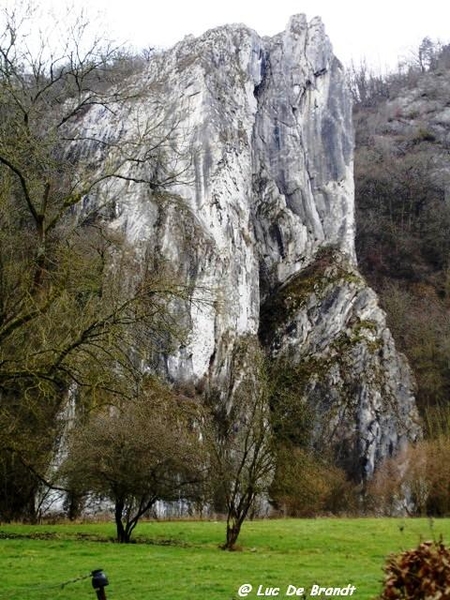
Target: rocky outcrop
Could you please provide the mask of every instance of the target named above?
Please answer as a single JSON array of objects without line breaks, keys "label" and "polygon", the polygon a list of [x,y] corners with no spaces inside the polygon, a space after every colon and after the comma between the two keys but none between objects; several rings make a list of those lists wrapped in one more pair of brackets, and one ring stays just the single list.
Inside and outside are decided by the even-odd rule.
[{"label": "rocky outcrop", "polygon": [[376,465],[385,457],[393,454],[409,440],[414,439],[419,433],[411,383],[411,374],[406,359],[396,351],[392,336],[386,325],[384,313],[380,310],[375,293],[368,287],[348,258],[333,249],[321,249],[311,264],[284,283],[264,303],[261,310],[260,336],[265,347],[269,348],[281,386],[291,393],[293,389],[309,408],[311,435],[311,443],[317,448],[325,447],[333,450],[338,464],[354,476],[363,480],[370,478]]},{"label": "rocky outcrop", "polygon": [[[293,372],[300,399],[313,408],[315,417],[311,425],[311,443],[332,445],[340,462],[358,478],[370,477],[377,462],[419,434],[411,375],[405,360],[397,353],[376,298],[358,274],[354,248],[354,226],[351,105],[342,67],[334,56],[320,19],[308,23],[303,15],[292,17],[285,31],[272,38],[262,38],[244,26],[234,25],[209,31],[198,39],[189,37],[151,61],[146,79],[147,95],[133,101],[133,108],[115,115],[103,115],[94,106],[85,117],[85,127],[104,127],[105,135],[117,139],[156,107],[164,106],[167,112],[166,137],[177,141],[163,145],[170,183],[164,192],[118,179],[104,188],[112,208],[111,227],[122,228],[143,259],[156,256],[172,264],[179,280],[192,286],[192,303],[180,305],[180,318],[188,331],[187,341],[164,359],[164,372],[171,381],[196,383],[216,392],[222,402],[230,401],[233,351],[243,338],[257,337],[271,362]],[[98,161],[108,159],[104,150]]]}]

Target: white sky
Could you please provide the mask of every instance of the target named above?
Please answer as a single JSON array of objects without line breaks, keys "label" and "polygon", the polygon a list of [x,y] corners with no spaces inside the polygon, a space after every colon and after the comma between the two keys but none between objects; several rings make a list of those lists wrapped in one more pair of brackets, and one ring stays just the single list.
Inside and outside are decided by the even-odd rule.
[{"label": "white sky", "polygon": [[[335,52],[339,59],[348,65],[352,59],[357,66],[364,59],[377,70],[395,67],[400,59],[418,47],[425,35],[445,43],[450,43],[450,2],[444,0],[226,0],[70,0],[74,8],[85,7],[89,15],[97,17],[105,36],[137,47],[170,46],[189,34],[199,35],[209,28],[228,23],[244,23],[262,35],[272,35],[284,29],[291,14],[305,13],[309,19],[317,15],[321,16]],[[63,0],[39,0],[39,5],[44,9],[50,5],[61,6]],[[0,6],[4,3],[11,4],[16,0],[0,0]]]}]

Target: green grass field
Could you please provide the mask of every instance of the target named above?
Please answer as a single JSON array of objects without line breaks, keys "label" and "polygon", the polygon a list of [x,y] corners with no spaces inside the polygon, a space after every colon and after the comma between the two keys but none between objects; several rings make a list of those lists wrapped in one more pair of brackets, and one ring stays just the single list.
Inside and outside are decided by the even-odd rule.
[{"label": "green grass field", "polygon": [[[241,536],[242,550],[231,553],[220,550],[219,545],[224,539],[225,525],[220,522],[149,522],[138,525],[135,544],[125,545],[113,544],[114,530],[113,524],[53,525],[0,525],[0,600],[82,600],[96,597],[89,577],[61,586],[65,582],[88,574],[94,569],[103,567],[111,583],[106,589],[107,600],[222,600],[238,599],[240,585],[251,584],[252,590],[246,598],[269,597],[270,588],[274,588],[270,597],[300,597],[293,594],[295,589],[303,588],[309,599],[312,586],[344,588],[350,584],[356,586],[352,597],[361,600],[373,598],[379,593],[385,557],[390,553],[414,547],[420,540],[444,538],[445,543],[450,539],[450,520],[404,519],[328,519],[294,520],[287,519],[247,522],[244,526]],[[322,592],[320,598],[330,597]]]}]

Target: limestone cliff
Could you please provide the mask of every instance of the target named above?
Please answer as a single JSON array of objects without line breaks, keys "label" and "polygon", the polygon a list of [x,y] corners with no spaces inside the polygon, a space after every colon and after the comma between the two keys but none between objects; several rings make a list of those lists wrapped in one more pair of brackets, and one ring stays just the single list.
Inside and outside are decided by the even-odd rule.
[{"label": "limestone cliff", "polygon": [[[359,478],[370,476],[377,462],[419,434],[410,370],[403,357],[397,353],[376,298],[358,273],[354,248],[353,177],[352,173],[353,139],[350,100],[342,67],[334,55],[320,19],[309,21],[303,15],[292,17],[285,31],[272,38],[263,38],[242,25],[225,26],[208,32],[198,39],[189,37],[151,61],[146,75],[147,95],[133,100],[133,106],[113,116],[101,113],[101,107],[93,107],[84,119],[85,127],[103,128],[105,139],[117,139],[156,106],[164,105],[173,118],[166,125],[168,139],[170,127],[177,135],[176,147],[167,143],[165,158],[171,169],[170,184],[163,195],[152,188],[118,180],[104,188],[112,207],[111,227],[122,228],[143,257],[162,257],[173,265],[180,280],[192,286],[194,302],[180,308],[180,318],[188,329],[187,343],[165,358],[165,374],[171,381],[199,383],[208,390],[216,390],[223,402],[230,401],[233,351],[243,338],[258,337],[270,360],[291,372],[299,396],[313,408],[315,417],[311,423],[311,444],[331,443],[341,464]],[[104,149],[97,160],[108,160]]]}]

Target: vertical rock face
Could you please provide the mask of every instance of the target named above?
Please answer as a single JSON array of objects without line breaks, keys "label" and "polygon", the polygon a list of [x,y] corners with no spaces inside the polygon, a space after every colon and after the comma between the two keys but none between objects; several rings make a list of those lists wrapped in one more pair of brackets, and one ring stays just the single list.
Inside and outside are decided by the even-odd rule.
[{"label": "vertical rock face", "polygon": [[[174,171],[179,171],[163,201],[147,188],[131,184],[108,191],[116,199],[111,226],[123,229],[142,256],[157,255],[172,263],[181,281],[191,284],[195,301],[179,315],[189,330],[186,344],[164,359],[166,376],[173,381],[205,382],[225,402],[229,401],[233,382],[239,374],[231,371],[233,352],[243,339],[258,338],[271,362],[291,372],[299,397],[312,408],[311,443],[332,445],[340,462],[359,479],[370,476],[378,461],[419,434],[411,375],[404,358],[397,353],[376,298],[357,272],[354,248],[351,105],[341,65],[334,56],[320,19],[309,21],[303,15],[292,17],[285,31],[272,38],[262,38],[244,26],[228,26],[210,31],[198,39],[190,37],[154,59],[148,70],[148,97],[133,101],[135,113],[150,113],[154,102],[162,104],[175,116],[172,125],[178,136],[177,149],[166,150]],[[96,115],[93,108],[86,118],[87,126],[116,131],[110,117]],[[131,110],[115,117],[123,130],[132,129]]]}]

